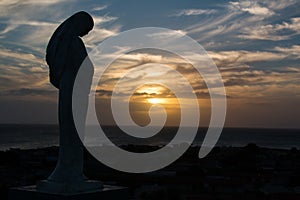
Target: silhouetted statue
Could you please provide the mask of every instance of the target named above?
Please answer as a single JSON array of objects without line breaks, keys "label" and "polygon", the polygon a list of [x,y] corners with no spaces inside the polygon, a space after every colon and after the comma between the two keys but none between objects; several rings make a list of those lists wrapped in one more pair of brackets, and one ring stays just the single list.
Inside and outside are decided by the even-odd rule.
[{"label": "silhouetted statue", "polygon": [[[55,87],[59,89],[59,108],[58,108],[60,139],[60,146],[58,162],[54,171],[46,181],[42,181],[38,186],[38,189],[49,192],[54,192],[63,193],[83,191],[97,187],[101,187],[100,182],[98,185],[89,183],[83,174],[83,146],[76,129],[74,122],[72,110],[72,95],[75,79],[78,71],[83,61],[88,55],[81,37],[89,33],[92,29],[94,25],[93,18],[87,13],[82,11],[73,15],[67,19],[56,29],[49,42],[46,52],[46,60],[50,69],[50,81]],[[86,113],[89,92],[93,74],[93,65],[90,63],[90,80],[87,80],[87,84],[83,85],[81,97],[83,102],[81,109],[83,114]],[[85,121],[86,115],[81,119]]]}]

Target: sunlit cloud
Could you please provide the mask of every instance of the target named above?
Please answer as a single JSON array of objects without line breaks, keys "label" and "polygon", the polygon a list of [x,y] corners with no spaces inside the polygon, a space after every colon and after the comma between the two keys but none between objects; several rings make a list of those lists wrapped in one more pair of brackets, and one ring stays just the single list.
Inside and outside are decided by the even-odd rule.
[{"label": "sunlit cloud", "polygon": [[184,34],[188,33],[182,30],[174,30],[170,31],[166,30],[167,31],[157,33],[149,34],[147,35],[150,37],[156,38],[158,40],[172,40],[178,38],[183,36],[181,35],[186,35]]},{"label": "sunlit cloud", "polygon": [[269,61],[280,60],[286,57],[287,57],[287,55],[280,53],[276,53],[265,51],[246,51],[243,50],[239,51],[224,51],[214,52],[210,51],[208,52],[210,56],[214,59],[217,64],[240,63],[245,63],[263,61]]},{"label": "sunlit cloud", "polygon": [[[274,72],[270,71],[266,68],[261,70],[255,69],[250,65],[258,62],[275,61],[284,59],[289,56],[281,52],[262,52],[240,51],[222,51],[220,52],[208,52],[219,68],[223,78],[223,80],[228,92],[227,97],[232,98],[243,99],[248,97],[248,92],[236,92],[236,87],[248,87],[257,86],[258,91],[267,85],[276,85],[288,89],[288,84],[296,84],[299,80],[299,71],[294,68],[287,68],[281,72]],[[110,88],[110,91],[104,90],[105,94],[111,95],[114,86],[109,87],[109,85],[114,85],[124,74],[129,68],[145,64],[140,61],[145,60],[145,56],[149,62],[154,62],[164,63],[183,74],[190,82],[199,98],[209,98],[209,94],[204,81],[197,73],[191,64],[186,62],[180,58],[154,55],[144,53],[142,54],[137,53],[124,56],[127,61],[131,59],[135,61],[134,63],[126,62],[126,64],[122,62],[122,59],[111,66],[111,69],[104,75],[106,76],[105,80],[100,88]],[[138,96],[143,95],[149,97],[149,95],[153,95],[151,98],[161,97],[159,98],[167,97],[168,93],[163,92],[157,87],[152,86],[138,90],[134,95]],[[139,82],[142,84],[147,80],[143,74],[151,73],[151,68],[144,68],[138,76],[133,75],[129,81],[127,86],[124,85],[124,93],[120,95],[126,95],[126,88]],[[173,78],[172,73],[172,69],[166,74],[162,73],[161,76],[158,71],[153,72],[158,75],[155,79],[163,78],[172,82]],[[122,67],[125,68],[122,74],[115,73]],[[264,93],[264,96],[268,96],[268,93]],[[176,84],[180,84],[178,81]]]},{"label": "sunlit cloud", "polygon": [[36,67],[24,69],[20,67],[11,66],[5,65],[0,65],[1,70],[0,79],[1,83],[0,87],[2,92],[5,92],[1,94],[3,95],[4,94],[8,95],[8,94],[12,95],[15,93],[6,92],[9,91],[14,91],[23,88],[47,90],[51,89],[48,78],[48,72],[42,69]]},{"label": "sunlit cloud", "polygon": [[273,12],[276,11],[284,9],[292,5],[297,3],[297,0],[285,0],[287,1],[275,0],[270,1],[268,0],[241,0],[237,1],[230,1],[228,5],[227,5],[230,9],[235,10],[239,10],[245,12],[247,12],[254,15],[261,15],[270,16],[275,14],[277,14]]},{"label": "sunlit cloud", "polygon": [[[0,78],[2,91],[2,96],[13,95],[23,96],[35,94],[49,96],[54,88],[50,86],[48,75],[48,67],[45,61],[45,48],[53,32],[64,19],[75,12],[70,9],[66,9],[66,4],[70,4],[72,1],[46,1],[27,0],[23,1],[1,1],[0,14],[0,39],[2,37],[3,45],[10,44],[5,47],[1,46],[0,53],[0,57],[2,61],[0,70],[1,72]],[[95,23],[95,28],[86,39],[87,47],[93,47],[97,43],[106,38],[119,32],[120,26],[115,25],[109,30],[105,25],[118,19],[107,14],[102,16],[93,16]],[[105,10],[109,6],[101,4],[90,8],[94,12],[99,12]]]},{"label": "sunlit cloud", "polygon": [[266,7],[263,7],[263,6],[259,4],[259,1],[255,1],[251,0],[249,1],[245,1],[233,2],[229,2],[232,7],[232,9],[239,10],[250,13],[251,14],[255,15],[270,16],[275,14],[273,11]]},{"label": "sunlit cloud", "polygon": [[8,49],[1,49],[0,52],[0,57],[2,57],[2,59],[6,59],[11,58],[9,59],[14,59],[14,61],[18,60],[24,62],[28,62],[37,64],[42,65],[46,65],[45,61],[41,58],[38,57],[31,53],[26,53],[13,51]]},{"label": "sunlit cloud", "polygon": [[[300,21],[298,8],[300,4],[298,0],[249,0],[207,1],[197,4],[187,1],[181,3],[163,4],[154,8],[148,7],[146,11],[140,3],[136,3],[136,7],[127,6],[123,1],[117,3],[106,1],[98,2],[94,1],[64,0],[47,0],[43,1],[31,0],[1,0],[0,5],[0,59],[0,95],[3,103],[7,99],[18,101],[24,99],[39,102],[49,99],[56,101],[57,90],[49,82],[49,69],[44,59],[46,46],[55,29],[68,17],[79,10],[86,10],[91,14],[95,22],[94,29],[83,39],[88,51],[92,49],[106,38],[116,35],[122,31],[143,26],[154,26],[170,28],[177,31],[166,32],[149,36],[159,39],[163,42],[174,40],[183,35],[188,35],[203,45],[217,66],[222,76],[226,89],[230,116],[236,116],[230,119],[239,119],[241,111],[250,113],[249,116],[255,116],[254,110],[263,116],[272,111],[276,107],[281,115],[294,109],[290,109],[300,101],[300,69],[299,65],[300,53],[300,46],[295,43],[300,37]],[[209,112],[210,96],[205,82],[202,77],[198,75],[192,65],[181,58],[161,51],[142,51],[127,53],[113,63],[102,78],[96,91],[97,101],[107,101],[111,97],[114,86],[127,72],[143,66],[140,70],[133,73],[124,79],[124,87],[118,95],[122,97],[128,95],[136,84],[142,84],[146,81],[159,79],[179,85],[183,83],[176,79],[176,71],[180,73],[190,82],[202,106]],[[175,111],[171,114],[178,114],[176,99],[172,93],[162,86],[148,84],[133,91],[134,104],[133,109],[138,119],[147,112],[146,108],[160,104],[167,105],[170,113],[173,107]],[[117,46],[115,54],[107,55],[113,58],[122,51],[131,49],[131,47]],[[171,68],[164,71],[150,69],[156,64],[162,64]],[[199,55],[190,54],[186,56],[191,59],[199,59]],[[104,107],[111,104],[104,102]]]},{"label": "sunlit cloud", "polygon": [[300,45],[294,45],[290,47],[276,47],[273,49],[279,52],[283,53],[291,58],[298,59],[300,59]]}]

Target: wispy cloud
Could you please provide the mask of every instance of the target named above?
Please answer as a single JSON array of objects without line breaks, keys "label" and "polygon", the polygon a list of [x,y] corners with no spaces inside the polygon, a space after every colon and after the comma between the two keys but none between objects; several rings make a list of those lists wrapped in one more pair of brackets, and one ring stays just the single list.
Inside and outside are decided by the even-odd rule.
[{"label": "wispy cloud", "polygon": [[241,0],[237,1],[230,1],[227,7],[232,10],[237,11],[246,12],[250,14],[257,15],[259,15],[267,17],[274,15],[276,15],[276,11],[284,9],[292,5],[297,3],[297,0],[285,0],[287,1],[275,0],[270,1],[268,0]]},{"label": "wispy cloud", "polygon": [[26,53],[13,51],[8,49],[1,49],[0,52],[0,58],[1,56],[3,60],[4,58],[8,59],[9,58],[19,60],[23,62],[28,62],[37,64],[41,65],[45,65],[45,61],[41,58],[38,57],[31,53]]},{"label": "wispy cloud", "polygon": [[229,2],[231,9],[241,11],[247,12],[254,15],[265,16],[271,16],[275,14],[270,8],[260,5],[258,1],[240,1],[236,2]]},{"label": "wispy cloud", "polygon": [[263,61],[271,61],[280,60],[287,57],[288,56],[281,53],[276,53],[264,51],[246,51],[242,50],[244,51],[224,51],[214,52],[210,51],[208,52],[209,54],[214,60],[217,64],[234,63],[249,63]]},{"label": "wispy cloud", "polygon": [[45,0],[41,1],[37,0],[2,0],[0,3],[0,5],[6,6],[13,5],[11,6],[22,5],[34,4],[37,5],[48,5],[55,4],[59,2],[65,1],[67,0]]},{"label": "wispy cloud", "polygon": [[166,30],[168,31],[163,31],[158,33],[148,34],[148,36],[154,38],[158,40],[163,40],[167,39],[172,40],[178,38],[183,36],[181,35],[185,35],[188,33],[182,30],[171,30],[173,31]]},{"label": "wispy cloud", "polygon": [[300,45],[294,45],[290,47],[276,47],[273,49],[279,52],[283,53],[291,58],[298,59],[300,59]]},{"label": "wispy cloud", "polygon": [[217,13],[217,10],[213,9],[186,9],[179,11],[172,15],[170,16],[189,16],[204,15],[208,15]]},{"label": "wispy cloud", "polygon": [[271,24],[244,28],[243,32],[239,37],[247,39],[266,40],[272,40],[274,41],[285,40],[289,39],[294,36],[300,34],[300,19],[298,16],[297,18],[293,18],[287,22],[285,21],[279,24]]},{"label": "wispy cloud", "polygon": [[98,6],[93,8],[92,10],[95,11],[99,11],[107,9],[108,5],[104,5],[102,6]]},{"label": "wispy cloud", "polygon": [[[0,33],[1,38],[10,38],[12,34],[22,34],[23,36],[18,38],[20,43],[26,43],[32,46],[45,48],[46,45],[52,33],[61,22],[75,12],[73,9],[66,9],[66,5],[70,1],[46,1],[27,0],[23,1],[8,1],[2,2],[3,5],[0,9],[0,24],[2,24],[6,27]],[[98,41],[112,35],[119,31],[120,26],[108,28],[105,24],[114,21],[118,18],[106,14],[102,16],[98,15],[93,15],[95,26],[94,28],[95,32],[92,38],[96,38],[95,42],[100,42]],[[105,5],[88,7],[92,12],[105,10],[109,6]],[[74,4],[77,0],[72,0]]]},{"label": "wispy cloud", "polygon": [[[0,79],[2,91],[17,91],[23,88],[28,88],[49,91],[51,88],[48,78],[48,68],[44,59],[45,53],[45,48],[53,32],[61,22],[72,14],[77,11],[75,7],[70,8],[65,6],[71,1],[56,1],[18,0],[7,1],[5,0],[0,2],[0,26],[2,29],[0,32],[0,38],[6,47],[1,46],[0,50],[1,66],[0,70],[1,72]],[[94,13],[102,12],[107,9],[107,5],[87,6],[94,15],[95,26],[93,31],[85,38],[88,47],[92,47],[97,43],[105,38],[115,34],[120,31],[121,26],[115,24],[108,29],[106,25],[118,19],[107,14],[101,16]],[[17,92],[9,92],[5,94],[17,94]],[[72,1],[74,4],[77,0]]]},{"label": "wispy cloud", "polygon": [[20,89],[4,91],[0,93],[0,96],[33,96],[38,95],[47,96],[57,94],[57,91],[53,90],[36,89],[28,88],[20,88]]},{"label": "wispy cloud", "polygon": [[[219,4],[214,10],[218,11],[214,13],[214,17],[199,17],[199,22],[190,24],[186,19],[186,27],[182,29],[198,41],[201,42],[205,42],[217,40],[221,37],[225,40],[231,41],[244,40],[243,43],[247,42],[247,40],[267,40],[278,41],[290,39],[299,34],[299,28],[300,26],[298,17],[289,17],[294,15],[290,15],[288,9],[289,9],[296,14],[292,7],[299,6],[298,2],[294,0],[282,1],[268,1],[264,0],[260,1],[256,0],[242,0],[238,1],[230,1],[224,4]],[[177,14],[184,15],[183,11]],[[227,44],[223,42],[223,47]],[[202,10],[205,11],[209,12],[209,10]],[[200,14],[203,11],[199,11]]]},{"label": "wispy cloud", "polygon": [[[29,88],[36,89],[47,90],[51,89],[48,78],[48,70],[46,70],[40,67],[33,67],[29,66],[23,67],[19,66],[1,65],[0,66],[1,70],[0,79],[1,84],[0,87],[2,92],[14,90],[17,90],[21,88]],[[4,93],[7,94],[9,93]]]}]

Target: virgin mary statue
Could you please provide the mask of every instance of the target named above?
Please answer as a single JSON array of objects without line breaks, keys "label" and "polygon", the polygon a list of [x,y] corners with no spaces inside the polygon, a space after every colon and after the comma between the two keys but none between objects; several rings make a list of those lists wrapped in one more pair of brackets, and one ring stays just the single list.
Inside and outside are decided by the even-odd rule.
[{"label": "virgin mary statue", "polygon": [[[55,169],[46,181],[41,181],[38,185],[38,189],[49,192],[64,193],[80,192],[81,190],[96,189],[93,187],[101,187],[100,184],[92,184],[87,180],[83,174],[83,146],[75,126],[72,110],[72,95],[74,83],[79,69],[81,65],[88,55],[84,44],[81,38],[89,33],[93,29],[94,23],[92,17],[87,13],[82,11],[76,13],[67,19],[56,29],[51,38],[47,47],[46,54],[46,60],[50,70],[50,81],[52,85],[59,89],[59,102],[58,111],[60,138],[60,145],[58,161]],[[86,101],[87,103],[93,72],[93,65],[91,64],[89,69],[90,75],[85,85],[82,85],[82,92],[81,97],[83,100],[82,111],[86,114]],[[85,121],[85,115],[83,119]]]}]

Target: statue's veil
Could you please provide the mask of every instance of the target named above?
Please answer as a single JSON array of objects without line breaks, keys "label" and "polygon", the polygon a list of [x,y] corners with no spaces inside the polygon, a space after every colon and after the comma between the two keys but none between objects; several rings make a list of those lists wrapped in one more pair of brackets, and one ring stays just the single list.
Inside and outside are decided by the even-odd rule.
[{"label": "statue's veil", "polygon": [[93,28],[94,23],[92,18],[87,12],[81,11],[76,13],[67,19],[56,29],[51,38],[48,44],[46,51],[46,61],[49,66],[50,70],[50,74],[49,75],[51,84],[52,83],[56,88],[60,88],[59,87],[60,80],[66,64],[68,58],[67,55],[68,50],[75,36],[76,37],[81,36],[86,33]]}]

